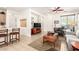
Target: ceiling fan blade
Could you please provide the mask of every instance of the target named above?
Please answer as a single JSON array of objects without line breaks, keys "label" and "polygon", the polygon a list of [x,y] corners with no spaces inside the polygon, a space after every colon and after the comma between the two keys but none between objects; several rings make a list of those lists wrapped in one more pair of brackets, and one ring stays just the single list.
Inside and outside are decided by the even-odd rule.
[{"label": "ceiling fan blade", "polygon": [[60,10],[52,10],[53,12],[58,11],[65,11],[62,9],[58,9]]},{"label": "ceiling fan blade", "polygon": [[61,7],[57,7],[51,11],[55,12],[60,11],[64,11],[64,9],[59,8]]},{"label": "ceiling fan blade", "polygon": [[65,11],[62,9],[58,9],[60,10],[56,10],[59,11]]},{"label": "ceiling fan blade", "polygon": [[60,8],[61,7],[56,7],[53,11],[52,9],[53,12],[59,10]]},{"label": "ceiling fan blade", "polygon": [[52,10],[53,12],[57,10]]},{"label": "ceiling fan blade", "polygon": [[56,7],[53,11],[57,11],[60,7]]},{"label": "ceiling fan blade", "polygon": [[56,10],[57,10],[61,7],[57,7]]}]

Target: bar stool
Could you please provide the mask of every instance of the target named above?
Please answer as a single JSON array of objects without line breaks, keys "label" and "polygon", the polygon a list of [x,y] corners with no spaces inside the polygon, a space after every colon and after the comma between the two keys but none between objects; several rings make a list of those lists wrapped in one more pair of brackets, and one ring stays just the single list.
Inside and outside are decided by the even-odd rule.
[{"label": "bar stool", "polygon": [[[4,43],[6,45],[8,45],[8,29],[0,29],[0,38],[4,38],[5,39],[0,42],[0,43]],[[2,45],[2,44],[1,44],[1,45]]]},{"label": "bar stool", "polygon": [[[20,28],[14,28],[12,29],[12,32],[10,32],[9,37],[11,43],[12,42],[13,43],[13,41],[17,40],[16,41],[20,41]],[[14,37],[14,36],[16,36]],[[14,39],[15,39],[15,40]]]}]

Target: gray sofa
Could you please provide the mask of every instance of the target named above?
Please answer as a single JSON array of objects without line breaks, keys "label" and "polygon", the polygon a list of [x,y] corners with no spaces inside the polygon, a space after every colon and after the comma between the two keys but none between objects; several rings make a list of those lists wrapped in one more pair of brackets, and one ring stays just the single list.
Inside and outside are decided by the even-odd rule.
[{"label": "gray sofa", "polygon": [[72,51],[72,47],[71,42],[74,41],[79,41],[79,38],[75,35],[72,33],[74,32],[66,31],[65,35],[66,37],[67,47],[69,51]]}]

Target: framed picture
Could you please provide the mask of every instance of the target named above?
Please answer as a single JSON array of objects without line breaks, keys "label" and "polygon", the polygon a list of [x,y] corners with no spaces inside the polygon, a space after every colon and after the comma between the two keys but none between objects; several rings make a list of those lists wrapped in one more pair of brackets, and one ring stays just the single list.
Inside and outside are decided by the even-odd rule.
[{"label": "framed picture", "polygon": [[22,27],[26,27],[27,26],[26,23],[26,19],[20,19],[20,26]]},{"label": "framed picture", "polygon": [[56,20],[55,19],[54,24],[59,24],[59,22],[60,21]]}]

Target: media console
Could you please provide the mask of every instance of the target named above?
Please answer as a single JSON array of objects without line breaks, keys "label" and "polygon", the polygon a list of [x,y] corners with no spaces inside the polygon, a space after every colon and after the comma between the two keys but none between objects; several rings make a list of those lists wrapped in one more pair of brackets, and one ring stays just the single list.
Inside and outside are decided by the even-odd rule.
[{"label": "media console", "polygon": [[31,30],[31,34],[36,34],[41,32],[41,28],[39,27],[35,27],[37,28],[32,28]]},{"label": "media console", "polygon": [[36,34],[41,32],[41,23],[35,23],[34,22],[33,27],[31,30],[31,34]]}]

